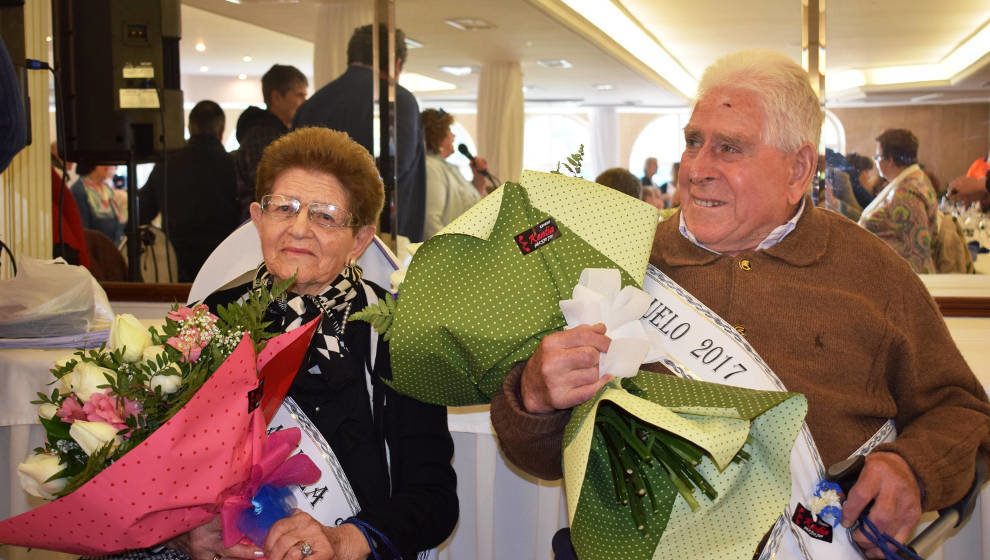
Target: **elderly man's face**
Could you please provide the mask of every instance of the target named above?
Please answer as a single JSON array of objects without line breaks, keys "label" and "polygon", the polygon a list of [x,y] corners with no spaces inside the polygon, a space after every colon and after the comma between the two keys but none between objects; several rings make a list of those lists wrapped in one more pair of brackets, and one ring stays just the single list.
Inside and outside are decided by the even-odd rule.
[{"label": "elderly man's face", "polygon": [[732,253],[753,249],[775,228],[791,218],[807,186],[814,161],[814,152],[809,143],[796,154],[788,154],[762,141],[761,136],[765,119],[754,92],[730,88],[716,88],[700,99],[685,130],[686,147],[682,157],[678,184],[686,225],[699,241],[715,251]]}]

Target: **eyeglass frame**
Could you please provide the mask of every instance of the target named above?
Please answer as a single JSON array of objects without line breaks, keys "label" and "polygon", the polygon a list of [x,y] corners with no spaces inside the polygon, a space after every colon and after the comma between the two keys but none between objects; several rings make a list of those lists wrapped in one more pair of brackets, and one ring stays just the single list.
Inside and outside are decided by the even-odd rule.
[{"label": "eyeglass frame", "polygon": [[[332,204],[316,202],[305,203],[307,210],[307,217],[310,223],[326,228],[357,228],[361,225],[353,213],[343,207]],[[301,211],[304,203],[292,197],[279,194],[267,194],[262,197],[259,204],[263,213],[275,219],[282,220],[293,218],[297,216]],[[326,209],[343,211],[347,216],[347,222],[338,225],[323,224],[313,220],[314,214]],[[289,205],[294,211],[293,216],[288,216],[282,217],[273,215],[267,208],[267,202],[273,199],[275,196],[289,201]]]}]

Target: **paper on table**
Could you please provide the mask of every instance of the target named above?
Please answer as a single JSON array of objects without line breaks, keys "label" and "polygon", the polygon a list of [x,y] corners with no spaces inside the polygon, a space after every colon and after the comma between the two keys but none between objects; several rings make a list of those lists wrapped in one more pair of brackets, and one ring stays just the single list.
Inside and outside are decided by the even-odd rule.
[{"label": "paper on table", "polygon": [[108,340],[109,334],[109,329],[101,330],[70,335],[33,338],[0,338],[0,349],[21,349],[94,348],[99,346]]},{"label": "paper on table", "polygon": [[611,340],[608,352],[602,353],[599,363],[599,374],[612,374],[618,377],[631,377],[636,375],[641,365],[646,362],[651,346],[647,333],[639,322],[654,299],[648,294],[633,286],[627,286],[620,290],[621,278],[618,269],[596,269],[588,268],[583,271],[577,284],[572,291],[572,299],[560,301],[560,308],[569,328],[584,324],[605,323],[607,335]]}]

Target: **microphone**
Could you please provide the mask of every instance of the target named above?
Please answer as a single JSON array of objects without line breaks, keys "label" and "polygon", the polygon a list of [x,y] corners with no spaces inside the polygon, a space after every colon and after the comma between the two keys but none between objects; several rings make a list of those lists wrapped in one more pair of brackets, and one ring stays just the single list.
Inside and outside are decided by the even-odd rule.
[{"label": "microphone", "polygon": [[[458,152],[467,158],[473,163],[475,161],[475,157],[471,153],[467,146],[463,143],[460,143],[457,148]],[[497,183],[493,177],[490,174],[487,169],[478,171],[484,176],[497,188]]]}]

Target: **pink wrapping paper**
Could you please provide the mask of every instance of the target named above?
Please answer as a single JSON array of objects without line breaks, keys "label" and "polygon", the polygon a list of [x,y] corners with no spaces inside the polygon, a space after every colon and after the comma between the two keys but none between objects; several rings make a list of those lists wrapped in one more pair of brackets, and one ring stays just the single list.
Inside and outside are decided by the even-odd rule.
[{"label": "pink wrapping paper", "polygon": [[[248,491],[251,476],[267,439],[262,411],[276,397],[275,409],[285,395],[263,395],[261,408],[248,412],[249,393],[259,385],[259,370],[281,380],[286,375],[291,380],[298,369],[318,320],[304,326],[270,340],[256,360],[250,340],[246,337],[189,402],[174,417],[126,455],[71,494],[0,523],[0,543],[96,556],[152,546],[203,524],[218,515],[223,499]],[[264,368],[268,364],[279,364],[278,372]]]}]

